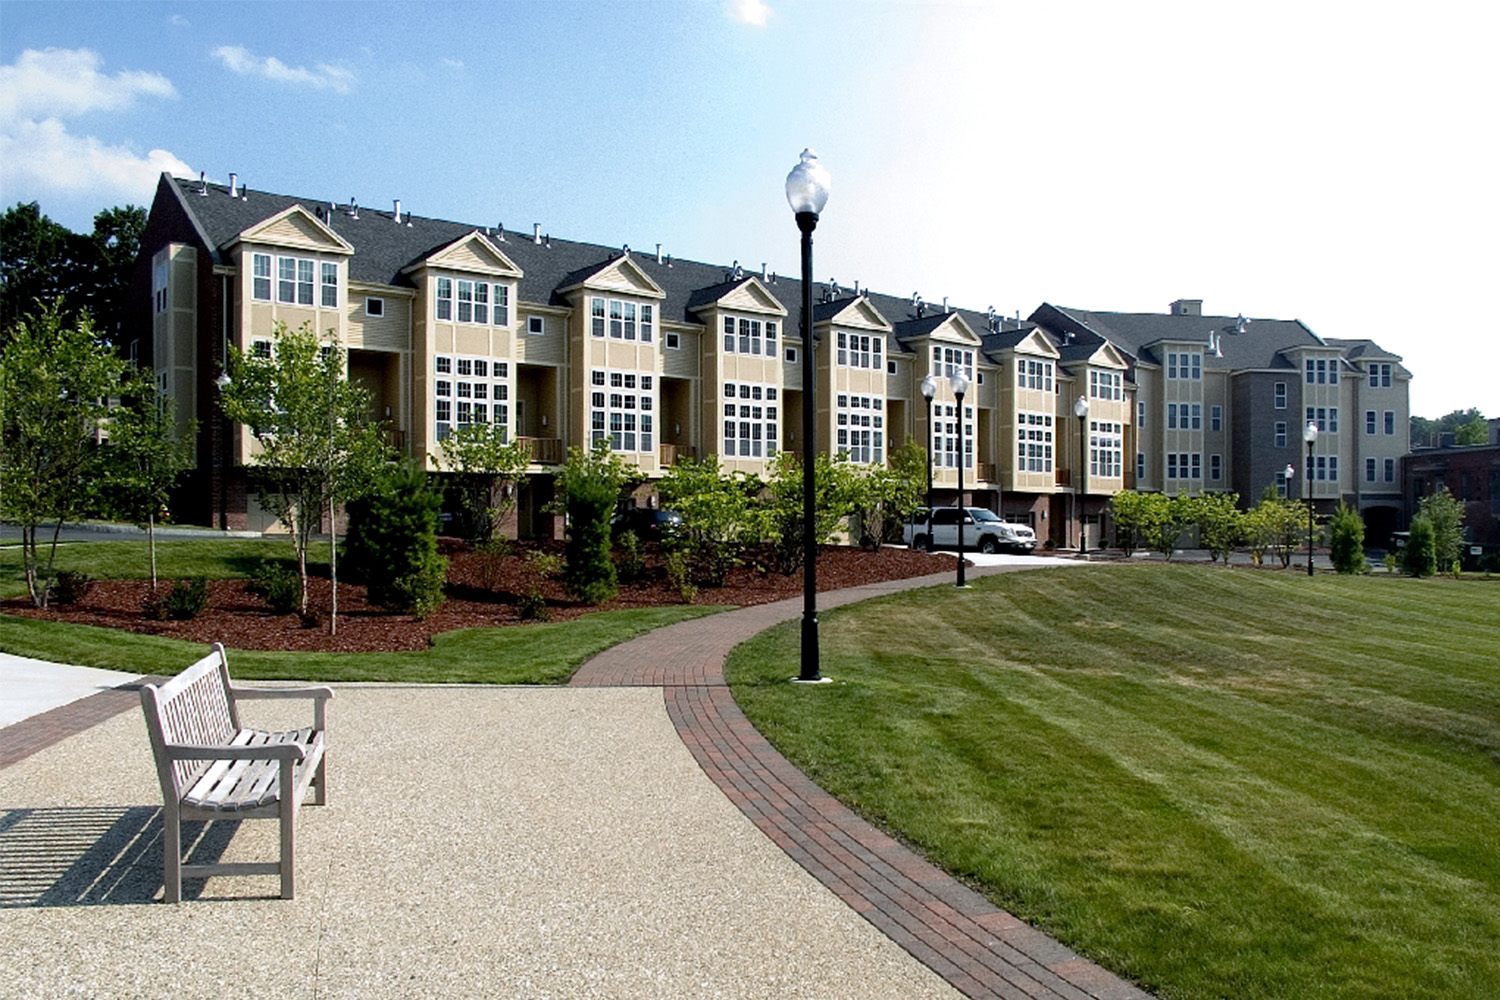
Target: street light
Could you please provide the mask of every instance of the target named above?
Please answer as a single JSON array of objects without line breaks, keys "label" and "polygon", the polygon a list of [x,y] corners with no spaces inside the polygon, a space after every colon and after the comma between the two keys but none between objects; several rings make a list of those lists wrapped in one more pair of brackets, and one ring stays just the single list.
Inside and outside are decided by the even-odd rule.
[{"label": "street light", "polygon": [[1289,495],[1290,483],[1295,479],[1295,468],[1289,463],[1283,471],[1284,483],[1284,489],[1288,497]]},{"label": "street light", "polygon": [[1091,405],[1085,396],[1080,395],[1075,402],[1074,411],[1079,421],[1080,488],[1078,493],[1080,524],[1080,556],[1087,556],[1085,495],[1086,491],[1088,458],[1086,443],[1086,419]]},{"label": "street light", "polygon": [[801,631],[800,670],[798,681],[820,682],[816,595],[815,476],[815,442],[816,424],[814,351],[812,321],[812,235],[829,194],[832,179],[809,147],[802,152],[799,163],[788,174],[785,185],[786,196],[801,234],[802,313],[801,318],[802,354],[802,416],[804,607]]},{"label": "street light", "polygon": [[932,490],[933,468],[933,443],[935,436],[932,420],[932,402],[938,385],[933,373],[927,373],[920,384],[920,391],[926,402],[927,432],[927,480],[925,501],[927,509],[927,550],[932,551]]},{"label": "street light", "polygon": [[1314,523],[1313,474],[1313,448],[1319,432],[1315,422],[1309,421],[1304,430],[1303,437],[1307,447],[1307,495],[1308,517],[1308,559],[1307,572],[1309,577],[1313,576],[1313,545]]},{"label": "street light", "polygon": [[214,381],[218,391],[217,401],[219,406],[221,421],[220,433],[221,439],[214,453],[214,463],[217,468],[219,483],[219,526],[221,531],[227,531],[227,480],[232,463],[229,453],[233,434],[230,420],[223,408],[223,393],[233,382],[227,371],[222,369]]},{"label": "street light", "polygon": [[957,450],[958,482],[958,561],[956,586],[960,588],[966,587],[964,551],[965,547],[964,524],[967,514],[967,510],[964,498],[963,472],[965,463],[965,440],[964,436],[965,414],[963,402],[965,394],[969,386],[969,378],[961,366],[954,366],[950,374],[950,386],[957,400],[958,445]]}]

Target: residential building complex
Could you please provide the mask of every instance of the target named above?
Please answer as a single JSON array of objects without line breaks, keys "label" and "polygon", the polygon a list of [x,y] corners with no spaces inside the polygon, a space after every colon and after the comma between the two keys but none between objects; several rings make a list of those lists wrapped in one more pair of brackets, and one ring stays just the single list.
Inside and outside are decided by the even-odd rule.
[{"label": "residential building complex", "polygon": [[[1407,371],[1370,342],[1322,340],[1300,323],[1202,316],[1198,302],[1180,300],[1167,315],[1092,312],[1042,305],[1027,321],[827,283],[814,289],[813,346],[802,343],[801,282],[766,270],[675,259],[658,246],[649,252],[557,239],[535,224],[526,232],[423,218],[402,212],[274,194],[163,176],[150,214],[137,281],[141,337],[136,349],[183,422],[198,420],[198,465],[176,511],[181,519],[232,527],[271,527],[245,484],[253,443],[218,412],[216,382],[232,344],[245,353],[268,353],[276,324],[309,325],[347,350],[349,375],[367,388],[396,448],[438,472],[441,441],[456,428],[476,423],[498,424],[531,449],[531,487],[519,498],[518,533],[551,537],[559,527],[543,509],[566,448],[604,440],[653,480],[680,458],[717,456],[725,469],[765,474],[781,450],[801,451],[802,350],[815,350],[817,449],[863,464],[883,464],[893,449],[912,439],[931,449],[936,503],[954,503],[961,463],[967,501],[1032,526],[1041,538],[1074,546],[1086,524],[1091,548],[1110,537],[1103,519],[1109,496],[1122,489],[1235,490],[1250,503],[1290,465],[1302,469],[1301,428],[1310,419],[1324,428],[1315,460],[1314,495],[1323,506],[1344,498],[1372,514],[1402,506],[1394,463],[1405,451]],[[960,410],[946,377],[960,367],[973,382]],[[939,380],[930,410],[918,387],[929,373]],[[1074,415],[1079,396],[1090,403],[1085,418]]]}]

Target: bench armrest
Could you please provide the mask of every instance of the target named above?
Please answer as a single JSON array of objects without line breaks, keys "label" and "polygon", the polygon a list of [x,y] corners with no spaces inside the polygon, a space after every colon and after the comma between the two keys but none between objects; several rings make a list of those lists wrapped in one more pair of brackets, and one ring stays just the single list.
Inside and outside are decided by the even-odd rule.
[{"label": "bench armrest", "polygon": [[332,688],[324,686],[291,688],[287,687],[243,687],[236,685],[230,685],[229,689],[232,696],[238,699],[279,699],[312,698],[320,700],[327,700],[335,697]]},{"label": "bench armrest", "polygon": [[335,696],[333,690],[325,686],[299,687],[241,687],[232,684],[228,686],[229,696],[237,701],[254,699],[269,700],[313,699],[314,728],[320,731],[326,731],[326,703]]},{"label": "bench armrest", "polygon": [[168,760],[273,760],[288,759],[299,762],[306,757],[306,750],[302,745],[289,743],[246,746],[167,744],[164,748]]}]

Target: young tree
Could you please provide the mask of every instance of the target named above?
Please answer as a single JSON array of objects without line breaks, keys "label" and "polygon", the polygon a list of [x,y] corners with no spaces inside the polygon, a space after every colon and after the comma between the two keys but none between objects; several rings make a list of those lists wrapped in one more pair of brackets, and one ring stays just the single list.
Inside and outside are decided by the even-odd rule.
[{"label": "young tree", "polygon": [[424,471],[415,462],[386,465],[377,478],[374,489],[346,504],[347,524],[344,565],[351,578],[366,583],[370,604],[424,618],[443,603],[447,562],[437,550],[437,528],[442,499]]},{"label": "young tree", "polygon": [[[785,574],[794,573],[803,563],[803,468],[799,454],[783,451],[777,456],[769,485],[769,527],[780,567]],[[834,456],[818,453],[814,463],[814,539],[820,545],[833,538],[856,510],[860,494],[859,475],[842,454]]]},{"label": "young tree", "polygon": [[1336,571],[1341,574],[1355,574],[1364,570],[1366,563],[1364,552],[1364,522],[1356,509],[1348,507],[1340,502],[1329,523],[1330,539],[1330,557]]},{"label": "young tree", "polygon": [[154,594],[157,584],[157,565],[154,528],[158,517],[167,507],[171,491],[181,477],[194,463],[193,442],[196,432],[196,421],[190,422],[187,433],[179,438],[176,433],[175,400],[159,396],[154,379],[149,374],[140,373],[125,390],[122,405],[110,410],[108,419],[109,503],[114,513],[145,525],[147,530],[151,585]]},{"label": "young tree", "polygon": [[1431,525],[1434,536],[1434,555],[1438,572],[1454,572],[1461,557],[1463,541],[1464,504],[1452,495],[1444,485],[1434,493],[1424,497],[1419,502],[1419,512]]},{"label": "young tree", "polygon": [[1246,531],[1245,516],[1237,507],[1238,495],[1233,493],[1211,492],[1202,494],[1195,499],[1195,516],[1199,531],[1200,543],[1210,552],[1211,560],[1216,561],[1222,558],[1227,566],[1231,552],[1244,540]]},{"label": "young tree", "polygon": [[614,596],[618,589],[616,570],[611,557],[611,519],[624,489],[638,477],[638,471],[612,452],[607,439],[602,439],[588,453],[577,447],[569,449],[568,458],[556,475],[557,496],[551,508],[567,515],[564,582],[570,593],[589,604],[600,604]]},{"label": "young tree", "polygon": [[713,455],[700,461],[684,458],[670,467],[657,487],[663,506],[676,511],[682,516],[681,538],[691,559],[695,579],[709,586],[720,586],[731,568],[738,562],[747,537],[760,534],[754,526],[763,515],[751,502],[758,485],[741,474],[724,475],[718,457]]},{"label": "young tree", "polygon": [[1116,527],[1116,541],[1128,558],[1141,543],[1148,520],[1152,502],[1144,498],[1151,495],[1130,490],[1117,493],[1110,500],[1111,515]]},{"label": "young tree", "polygon": [[378,423],[370,421],[369,395],[345,376],[345,354],[336,341],[324,345],[307,323],[294,332],[277,323],[271,357],[246,356],[231,346],[228,384],[221,390],[224,413],[248,428],[260,447],[251,460],[258,467],[257,494],[263,506],[292,529],[302,588],[301,614],[308,614],[307,558],[312,531],[326,513],[330,532],[330,560],[333,591],[329,631],[336,635],[338,603],[335,516],[338,505],[358,496],[388,457]]},{"label": "young tree", "polygon": [[1401,563],[1406,572],[1413,576],[1419,577],[1430,576],[1435,572],[1438,566],[1435,546],[1435,535],[1432,523],[1425,515],[1419,514],[1412,519],[1408,536],[1408,542],[1402,553]]},{"label": "young tree", "polygon": [[506,427],[495,424],[470,424],[458,428],[441,442],[441,465],[454,473],[462,511],[462,535],[472,543],[488,542],[495,531],[515,507],[520,490],[525,484],[530,455],[527,444],[517,441],[507,443]]},{"label": "young tree", "polygon": [[[104,475],[99,433],[110,395],[118,392],[127,364],[99,340],[86,313],[69,322],[56,301],[15,322],[0,354],[0,493],[0,516],[21,526],[23,562],[29,596],[37,607],[46,606],[47,586],[37,575],[50,576],[62,523],[82,517],[95,505],[97,489]],[[37,538],[38,526],[47,521],[56,522],[46,567],[40,568]]]},{"label": "young tree", "polygon": [[915,441],[909,440],[891,451],[888,466],[871,466],[864,474],[856,492],[856,509],[861,529],[861,544],[878,549],[895,525],[899,541],[900,525],[905,523],[924,502],[926,466],[926,451]]}]

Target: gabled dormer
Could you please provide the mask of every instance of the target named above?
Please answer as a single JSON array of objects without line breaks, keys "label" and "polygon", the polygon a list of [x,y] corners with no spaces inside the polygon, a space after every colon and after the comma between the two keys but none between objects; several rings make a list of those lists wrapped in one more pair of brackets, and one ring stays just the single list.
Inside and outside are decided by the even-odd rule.
[{"label": "gabled dormer", "polygon": [[229,242],[230,247],[245,243],[324,254],[353,255],[354,249],[350,243],[298,203],[244,230]]},{"label": "gabled dormer", "polygon": [[707,352],[720,355],[736,355],[767,359],[777,364],[782,335],[796,332],[785,330],[788,311],[756,276],[750,275],[698,289],[689,300],[688,311],[699,318],[707,330],[718,331],[718,336],[709,336],[704,345]]},{"label": "gabled dormer", "polygon": [[401,271],[418,285],[425,318],[436,324],[508,328],[513,324],[517,282],[524,276],[523,271],[485,235],[476,230],[437,249]]}]

